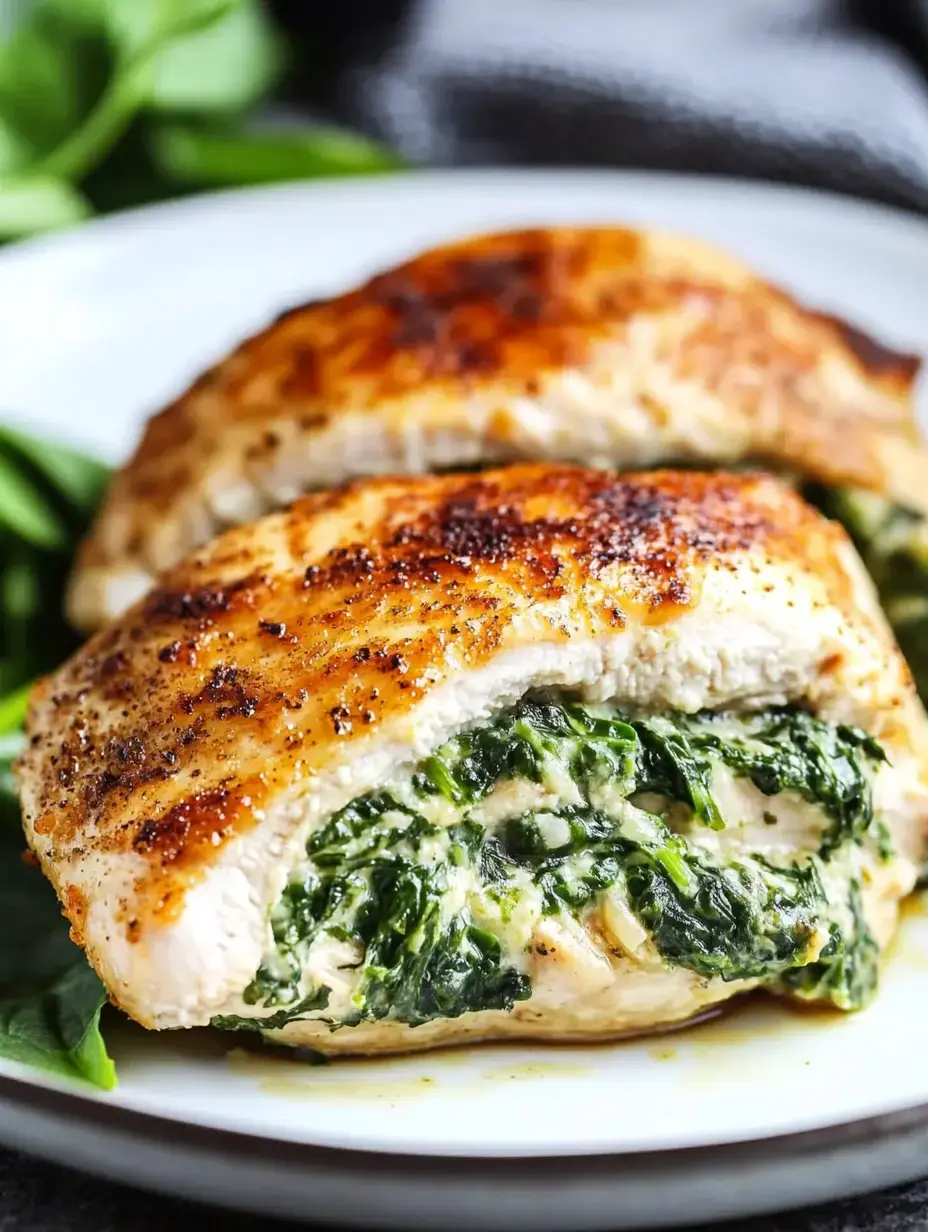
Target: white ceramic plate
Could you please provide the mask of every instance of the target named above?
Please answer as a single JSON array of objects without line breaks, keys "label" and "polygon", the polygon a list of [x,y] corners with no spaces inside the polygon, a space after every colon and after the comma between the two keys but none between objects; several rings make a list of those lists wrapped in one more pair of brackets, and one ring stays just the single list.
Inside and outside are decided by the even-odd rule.
[{"label": "white ceramic plate", "polygon": [[[924,1007],[928,1006],[928,918],[911,911],[874,1007],[855,1017],[801,1014],[774,1003],[756,1003],[717,1022],[656,1039],[591,1048],[481,1048],[416,1058],[313,1067],[244,1055],[210,1032],[152,1036],[115,1021],[110,1032],[122,1082],[107,1096],[49,1082],[10,1065],[0,1066],[0,1138],[116,1178],[268,1212],[402,1227],[608,1228],[669,1225],[817,1200],[928,1173],[928,1050],[924,1042]],[[928,354],[928,227],[912,218],[831,197],[748,184],[628,173],[461,172],[242,192],[141,211],[0,253],[0,414],[72,439],[117,460],[131,447],[141,421],[237,340],[292,304],[339,288],[426,245],[488,227],[574,221],[635,222],[683,231],[725,244],[812,304],[849,318],[894,345]]]}]

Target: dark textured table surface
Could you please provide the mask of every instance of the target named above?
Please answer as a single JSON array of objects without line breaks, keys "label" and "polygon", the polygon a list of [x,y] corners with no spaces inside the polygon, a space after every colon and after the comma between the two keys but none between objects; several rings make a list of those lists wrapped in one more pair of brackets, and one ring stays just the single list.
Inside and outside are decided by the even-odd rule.
[{"label": "dark textured table surface", "polygon": [[[192,1232],[215,1227],[227,1232],[285,1232],[299,1225],[271,1220],[253,1219],[158,1197],[103,1182],[13,1153],[0,1151],[0,1232]],[[727,1232],[912,1232],[928,1228],[928,1180],[912,1186],[856,1200],[778,1216],[712,1226]]]}]

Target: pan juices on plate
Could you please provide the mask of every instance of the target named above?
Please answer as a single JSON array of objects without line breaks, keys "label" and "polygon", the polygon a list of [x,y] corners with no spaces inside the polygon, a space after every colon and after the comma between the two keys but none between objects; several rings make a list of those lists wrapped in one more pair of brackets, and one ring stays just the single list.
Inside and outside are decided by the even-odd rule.
[{"label": "pan juices on plate", "polygon": [[224,533],[160,576],[153,588],[35,690],[19,772],[27,835],[79,938],[117,1005],[153,1029],[215,1024],[333,1052],[378,1052],[497,1037],[595,1039],[676,1022],[752,987],[854,1010],[874,995],[879,957],[924,858],[926,718],[862,564],[845,532],[768,475],[663,471],[620,477],[608,471],[539,463],[483,472],[351,482]]},{"label": "pan juices on plate", "polygon": [[89,631],[119,614],[150,587],[155,576],[221,531],[311,492],[357,476],[483,467],[513,460],[569,461],[610,468],[760,464],[785,474],[853,535],[924,693],[928,688],[928,538],[924,476],[928,459],[913,413],[912,390],[919,361],[884,347],[839,320],[806,309],[727,255],[691,240],[658,233],[614,228],[560,228],[484,236],[433,250],[344,294],[291,310],[200,378],[183,396],[151,421],[135,456],[118,476],[74,576],[69,609],[78,624]]}]

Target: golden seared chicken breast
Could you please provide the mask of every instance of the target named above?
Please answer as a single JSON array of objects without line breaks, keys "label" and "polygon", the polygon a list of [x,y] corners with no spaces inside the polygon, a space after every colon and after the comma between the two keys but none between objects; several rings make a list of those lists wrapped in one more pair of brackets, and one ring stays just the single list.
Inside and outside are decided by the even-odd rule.
[{"label": "golden seared chicken breast", "polygon": [[810,495],[852,530],[914,668],[928,686],[928,587],[928,531],[925,524],[927,455],[913,417],[911,392],[918,361],[887,349],[838,320],[805,309],[731,257],[691,240],[645,231],[563,228],[484,236],[426,253],[346,294],[295,309],[239,348],[150,423],[138,450],[116,481],[76,572],[69,607],[77,624],[89,630],[116,616],[149,588],[155,576],[220,531],[315,490],[357,476],[483,466],[511,460],[561,460],[628,469],[667,464],[722,466],[759,461],[811,483]]},{"label": "golden seared chicken breast", "polygon": [[162,577],[150,593],[34,691],[19,775],[28,838],[113,1001],[148,1027],[216,1026],[267,1031],[280,1041],[335,1052],[374,1052],[501,1036],[564,1039],[606,1037],[679,1021],[751,987],[855,1009],[870,998],[899,899],[912,889],[924,853],[928,798],[923,774],[927,722],[863,568],[845,533],[768,475],[658,472],[629,477],[565,466],[532,465],[474,474],[380,480],[333,489],[224,535]]}]

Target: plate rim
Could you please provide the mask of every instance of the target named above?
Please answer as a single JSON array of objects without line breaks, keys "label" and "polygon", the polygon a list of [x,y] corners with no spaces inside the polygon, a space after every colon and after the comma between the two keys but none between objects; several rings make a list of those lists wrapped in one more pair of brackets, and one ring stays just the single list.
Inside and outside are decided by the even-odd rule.
[{"label": "plate rim", "polygon": [[543,1164],[552,1159],[568,1159],[573,1167],[582,1161],[627,1160],[643,1166],[671,1160],[696,1163],[716,1158],[763,1154],[774,1160],[826,1151],[861,1140],[870,1141],[905,1138],[920,1129],[928,1129],[928,1102],[810,1129],[790,1131],[707,1144],[621,1150],[607,1148],[572,1151],[560,1145],[554,1150],[520,1150],[483,1154],[456,1150],[418,1151],[305,1142],[179,1119],[161,1113],[134,1109],[102,1097],[94,1098],[74,1089],[35,1083],[27,1077],[0,1073],[0,1108],[5,1103],[66,1117],[69,1109],[78,1111],[78,1118],[115,1129],[157,1126],[176,1145],[182,1138],[192,1145],[220,1137],[252,1155],[263,1150],[279,1158],[282,1150],[293,1159],[309,1153],[341,1161],[350,1156],[381,1161],[384,1168],[394,1167],[399,1158],[441,1171],[452,1165],[476,1164],[484,1176],[488,1166],[507,1175],[515,1162]]},{"label": "plate rim", "polygon": [[854,225],[884,223],[906,230],[914,239],[928,240],[928,220],[913,210],[834,191],[760,178],[745,178],[707,173],[626,168],[567,166],[555,168],[541,166],[507,167],[489,165],[469,167],[421,168],[374,173],[364,176],[321,178],[223,188],[163,201],[152,202],[104,214],[55,230],[9,243],[0,250],[0,266],[52,253],[59,248],[103,239],[127,229],[183,216],[208,215],[214,208],[227,208],[231,202],[257,203],[278,198],[361,196],[373,186],[402,194],[408,188],[439,188],[459,182],[488,183],[494,181],[542,181],[598,184],[621,183],[667,189],[684,184],[702,195],[754,195],[788,207],[825,207],[844,223]]},{"label": "plate rim", "polygon": [[[25,1098],[15,1105],[21,1138],[11,1142],[11,1126],[0,1118],[0,1130],[8,1145],[117,1183],[259,1215],[305,1220],[308,1201],[318,1218],[346,1227],[381,1227],[405,1231],[433,1229],[436,1203],[440,1203],[447,1232],[472,1232],[476,1226],[491,1232],[615,1232],[619,1229],[693,1227],[693,1223],[760,1215],[854,1196],[922,1176],[928,1144],[928,1121],[907,1113],[887,1117],[875,1138],[870,1122],[715,1147],[673,1149],[637,1154],[496,1157],[413,1154],[318,1147],[175,1123],[168,1119],[95,1105],[96,1116],[62,1123],[56,1108]],[[113,1151],[118,1152],[121,1168],[114,1176]]]}]

